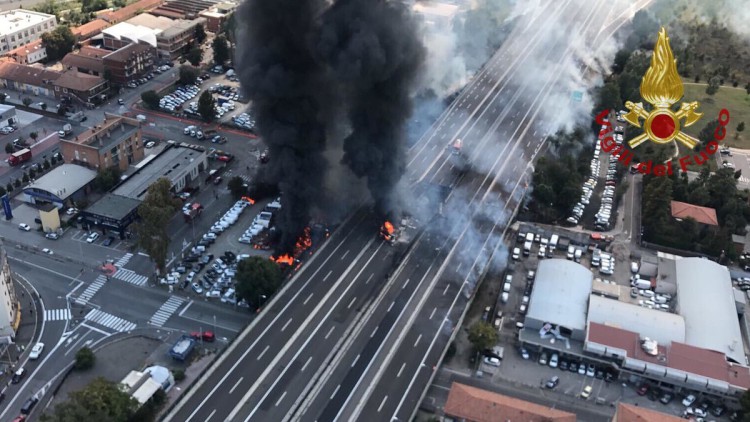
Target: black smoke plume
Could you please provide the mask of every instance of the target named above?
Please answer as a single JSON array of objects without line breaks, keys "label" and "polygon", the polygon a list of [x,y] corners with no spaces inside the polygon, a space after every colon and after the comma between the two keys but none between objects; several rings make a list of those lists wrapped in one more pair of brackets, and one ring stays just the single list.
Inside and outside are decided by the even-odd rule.
[{"label": "black smoke plume", "polygon": [[[378,213],[385,215],[397,210],[394,189],[404,172],[404,125],[411,113],[411,89],[425,54],[408,9],[400,3],[381,0],[339,0],[329,7],[327,0],[245,0],[240,7],[236,18],[241,27],[237,39],[237,69],[244,91],[250,99],[260,135],[271,149],[267,178],[278,185],[282,193],[282,212],[277,218],[282,234],[279,252],[291,252],[297,237],[309,223],[313,206],[323,207],[324,183],[327,168],[323,154],[327,146],[326,138],[334,127],[346,127],[343,162],[359,177],[365,177]],[[333,200],[347,192],[335,192]]]},{"label": "black smoke plume", "polygon": [[344,104],[351,132],[345,139],[343,161],[358,177],[365,177],[377,212],[386,216],[399,208],[394,190],[405,170],[405,123],[412,111],[411,89],[426,54],[416,30],[417,26],[406,6],[399,2],[380,0],[339,0],[323,14],[319,38],[316,49],[318,54],[331,68],[339,89],[344,95]]},{"label": "black smoke plume", "polygon": [[277,183],[282,193],[283,211],[277,215],[277,225],[281,229],[280,252],[292,251],[297,237],[309,223],[311,208],[320,197],[326,168],[322,154],[326,145],[326,128],[321,115],[329,81],[324,68],[312,55],[310,39],[315,31],[314,19],[324,8],[325,0],[246,0],[240,5],[236,18],[241,27],[237,39],[237,69],[244,91],[253,102],[252,108],[260,135],[268,145],[271,159],[265,176],[272,182]]}]

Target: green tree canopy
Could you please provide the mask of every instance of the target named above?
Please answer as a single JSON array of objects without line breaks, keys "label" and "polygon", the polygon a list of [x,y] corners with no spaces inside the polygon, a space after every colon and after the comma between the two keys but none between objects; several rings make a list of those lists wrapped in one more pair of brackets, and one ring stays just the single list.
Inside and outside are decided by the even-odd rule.
[{"label": "green tree canopy", "polygon": [[468,337],[470,343],[474,346],[475,350],[480,351],[490,349],[498,342],[499,338],[497,330],[492,325],[485,322],[477,322],[470,327]]},{"label": "green tree canopy", "polygon": [[41,39],[47,53],[47,57],[49,61],[56,61],[62,59],[67,54],[71,52],[76,42],[76,38],[68,26],[62,25],[57,27],[53,30],[42,34]]},{"label": "green tree canopy", "polygon": [[743,121],[739,123],[736,129],[737,132],[741,132],[744,131],[745,127],[745,125],[744,121]]},{"label": "green tree canopy", "polygon": [[159,104],[161,99],[159,95],[153,90],[149,90],[141,93],[141,99],[146,106],[151,109],[157,110],[159,108]]},{"label": "green tree canopy", "polygon": [[83,13],[87,13],[102,10],[107,8],[108,6],[107,0],[82,0],[81,5],[81,10]]},{"label": "green tree canopy", "polygon": [[53,413],[43,415],[41,420],[45,422],[96,421],[128,422],[135,414],[139,406],[137,401],[128,394],[120,389],[117,384],[100,377],[95,379],[83,389],[69,394],[68,400],[56,406]]},{"label": "green tree canopy", "polygon": [[87,370],[93,367],[95,363],[96,358],[92,350],[88,347],[84,346],[76,352],[75,359],[74,368],[78,370]]},{"label": "green tree canopy", "polygon": [[13,143],[8,142],[5,146],[5,152],[9,154],[10,154],[14,152],[14,148],[12,144]]},{"label": "green tree canopy", "polygon": [[193,66],[199,66],[202,59],[203,50],[197,45],[193,45],[188,51],[185,57]]},{"label": "green tree canopy", "polygon": [[180,66],[179,73],[179,83],[185,85],[189,85],[195,83],[200,73],[198,69],[192,66],[184,65]]},{"label": "green tree canopy", "polygon": [[717,93],[719,89],[721,80],[719,76],[714,76],[708,79],[708,85],[706,88],[705,92],[709,95],[713,95]]},{"label": "green tree canopy", "polygon": [[100,169],[94,181],[94,187],[100,192],[106,192],[113,188],[120,180],[122,173],[120,169],[116,166],[112,166],[105,169]]},{"label": "green tree canopy", "polygon": [[199,98],[198,105],[198,112],[202,118],[206,122],[212,122],[216,117],[215,101],[212,95],[209,91],[203,91]]},{"label": "green tree canopy", "polygon": [[181,204],[180,200],[174,197],[171,192],[171,182],[165,178],[161,178],[152,184],[148,189],[145,199],[138,208],[138,213],[141,219],[134,228],[138,234],[138,245],[149,255],[156,265],[161,275],[164,271],[170,239],[166,229],[170,220]]},{"label": "green tree canopy", "polygon": [[238,176],[234,176],[227,182],[227,186],[231,193],[234,198],[238,199],[247,194],[247,187],[245,186],[245,182],[242,178]]},{"label": "green tree canopy", "polygon": [[21,100],[25,107],[26,106],[28,107],[34,101],[29,97],[25,97]]},{"label": "green tree canopy", "polygon": [[[282,277],[281,271],[279,265],[268,259],[260,257],[251,257],[238,262],[236,278],[237,284],[237,296],[242,299],[259,307],[265,300],[273,295],[281,285]],[[261,298],[265,295],[266,299]]]},{"label": "green tree canopy", "polygon": [[202,44],[205,40],[207,36],[204,26],[202,24],[198,24],[195,28],[195,31],[194,35],[196,40],[198,44]]},{"label": "green tree canopy", "polygon": [[214,38],[212,47],[214,56],[213,56],[215,64],[223,65],[229,58],[229,47],[228,42],[226,38],[222,33]]}]

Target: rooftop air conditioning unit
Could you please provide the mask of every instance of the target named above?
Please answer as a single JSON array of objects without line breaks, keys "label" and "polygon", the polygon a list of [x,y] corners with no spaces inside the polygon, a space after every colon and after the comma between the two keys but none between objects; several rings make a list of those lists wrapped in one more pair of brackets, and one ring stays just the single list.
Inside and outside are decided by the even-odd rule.
[{"label": "rooftop air conditioning unit", "polygon": [[649,339],[650,338],[646,337],[641,341],[641,346],[644,351],[648,354],[652,356],[657,356],[658,354],[658,345],[657,341]]}]

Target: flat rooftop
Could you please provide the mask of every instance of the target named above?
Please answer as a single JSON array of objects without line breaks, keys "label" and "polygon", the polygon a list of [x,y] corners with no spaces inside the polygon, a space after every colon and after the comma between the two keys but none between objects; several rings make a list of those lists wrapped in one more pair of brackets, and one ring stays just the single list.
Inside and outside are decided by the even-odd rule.
[{"label": "flat rooftop", "polygon": [[60,140],[66,142],[97,147],[99,152],[106,151],[121,143],[125,139],[131,137],[139,128],[139,123],[133,119],[107,114],[105,119],[101,124],[87,130],[77,136],[72,140]]},{"label": "flat rooftop", "polygon": [[114,189],[113,194],[135,199],[142,201],[145,197],[147,190],[154,182],[161,178],[167,178],[174,185],[176,181],[184,175],[182,170],[186,168],[195,160],[205,155],[205,151],[197,149],[189,148],[178,145],[174,145],[164,150],[146,165],[127,179]]},{"label": "flat rooftop", "polygon": [[112,219],[118,221],[123,219],[142,203],[141,201],[136,199],[126,197],[114,194],[108,193],[92,205],[85,209],[85,213]]},{"label": "flat rooftop", "polygon": [[0,35],[4,35],[17,32],[20,30],[34,26],[54,17],[55,16],[47,14],[21,9],[9,10],[11,11],[0,12]]}]

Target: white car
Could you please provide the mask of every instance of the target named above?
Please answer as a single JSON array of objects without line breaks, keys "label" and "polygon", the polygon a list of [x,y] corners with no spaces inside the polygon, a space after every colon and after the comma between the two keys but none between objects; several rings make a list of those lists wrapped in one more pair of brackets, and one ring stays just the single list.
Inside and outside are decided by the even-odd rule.
[{"label": "white car", "polygon": [[29,359],[34,360],[38,359],[41,355],[43,351],[44,347],[44,343],[38,342],[40,343],[35,344],[32,349],[29,356]]},{"label": "white car", "polygon": [[94,232],[89,235],[86,240],[87,243],[92,243],[96,241],[99,237],[99,233]]},{"label": "white car", "polygon": [[30,231],[31,229],[29,225],[25,223],[22,223],[18,225],[19,230],[27,231]]},{"label": "white car", "polygon": [[145,148],[153,148],[155,146],[155,142],[154,141],[150,141],[145,144]]},{"label": "white car", "polygon": [[687,407],[691,406],[696,400],[696,398],[694,395],[690,394],[683,399],[682,404]]},{"label": "white car", "polygon": [[500,365],[500,361],[499,359],[495,357],[485,356],[484,358],[484,362],[489,365],[497,367],[501,366]]},{"label": "white car", "polygon": [[42,252],[46,254],[53,255],[53,251],[52,250],[48,248],[44,248],[43,250],[42,248]]}]

